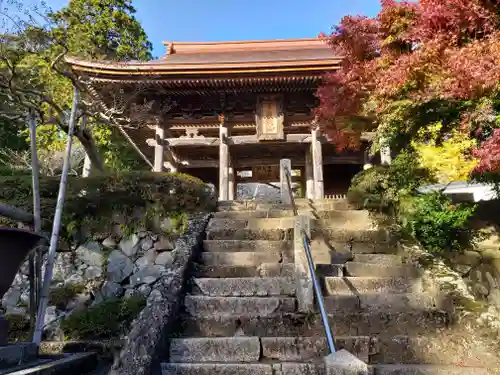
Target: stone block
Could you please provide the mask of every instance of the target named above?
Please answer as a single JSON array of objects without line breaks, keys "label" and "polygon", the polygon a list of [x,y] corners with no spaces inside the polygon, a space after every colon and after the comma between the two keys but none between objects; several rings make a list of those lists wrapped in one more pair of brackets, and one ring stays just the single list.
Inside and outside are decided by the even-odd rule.
[{"label": "stone block", "polygon": [[345,350],[341,350],[336,352],[325,357],[324,362],[325,363],[326,375],[369,375],[369,370],[367,364],[362,361],[352,354]]},{"label": "stone block", "polygon": [[198,338],[172,339],[170,345],[170,361],[175,363],[184,362],[258,362],[260,355],[260,342],[258,337],[229,337],[227,338]]}]

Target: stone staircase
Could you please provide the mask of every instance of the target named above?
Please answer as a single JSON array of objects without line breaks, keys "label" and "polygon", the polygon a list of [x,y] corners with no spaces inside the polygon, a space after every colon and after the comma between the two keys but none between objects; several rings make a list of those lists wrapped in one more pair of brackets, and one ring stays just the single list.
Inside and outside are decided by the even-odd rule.
[{"label": "stone staircase", "polygon": [[[293,238],[294,219],[291,209],[285,205],[248,202],[222,202],[207,229],[207,235],[178,324],[176,335],[171,339],[168,362],[162,364],[163,375],[327,375],[323,358],[329,354],[321,318],[317,312],[299,313],[296,292]],[[377,375],[441,375],[490,374],[482,366],[489,358],[482,358],[480,349],[466,345],[460,336],[450,334],[447,314],[440,310],[437,297],[424,292],[419,270],[404,262],[403,256],[397,254],[386,233],[375,228],[367,212],[350,210],[344,200],[323,200],[312,205],[306,200],[297,200],[299,214],[313,217],[312,250],[317,272],[322,284],[326,307],[338,350],[345,349],[370,365],[370,373]]]}]

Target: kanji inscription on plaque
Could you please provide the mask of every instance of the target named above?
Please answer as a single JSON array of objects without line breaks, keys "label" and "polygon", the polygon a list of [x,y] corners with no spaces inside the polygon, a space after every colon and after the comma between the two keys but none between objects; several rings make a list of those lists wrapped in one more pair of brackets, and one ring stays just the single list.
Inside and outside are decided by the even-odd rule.
[{"label": "kanji inscription on plaque", "polygon": [[284,139],[283,121],[282,98],[280,95],[271,95],[269,96],[262,96],[258,98],[257,107],[256,126],[257,124],[257,136],[259,140],[280,140]]}]

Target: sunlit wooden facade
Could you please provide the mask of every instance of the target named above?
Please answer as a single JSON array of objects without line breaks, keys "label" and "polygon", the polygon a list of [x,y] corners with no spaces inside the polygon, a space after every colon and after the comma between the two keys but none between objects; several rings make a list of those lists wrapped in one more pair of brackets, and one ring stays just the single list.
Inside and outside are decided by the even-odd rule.
[{"label": "sunlit wooden facade", "polygon": [[[308,198],[321,198],[326,194],[345,193],[353,174],[361,169],[366,160],[363,152],[338,153],[326,137],[321,134],[312,111],[318,104],[315,93],[324,73],[338,69],[341,58],[319,39],[282,40],[205,43],[165,43],[167,50],[165,57],[149,62],[108,63],[67,59],[73,69],[108,110],[123,111],[127,118],[129,133],[146,155],[154,160],[154,171],[169,170],[187,172],[217,186],[220,200],[231,200],[235,198],[236,183],[243,181],[271,182],[279,180],[279,159],[291,158],[293,169],[299,169],[304,193]],[[237,172],[251,169],[253,177],[241,177]]]}]

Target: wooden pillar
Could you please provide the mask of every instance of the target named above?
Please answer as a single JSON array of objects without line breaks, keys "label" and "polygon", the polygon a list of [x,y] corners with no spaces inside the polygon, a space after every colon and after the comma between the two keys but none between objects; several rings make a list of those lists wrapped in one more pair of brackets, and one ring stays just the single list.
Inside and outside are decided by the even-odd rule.
[{"label": "wooden pillar", "polygon": [[228,200],[229,196],[229,148],[227,142],[228,133],[228,129],[225,123],[224,119],[224,115],[220,115],[220,130],[219,134],[220,138],[219,155],[219,200],[224,201]]},{"label": "wooden pillar", "polygon": [[306,150],[305,161],[305,197],[308,199],[314,199],[315,191],[314,179],[313,172],[313,166],[312,153],[311,146]]},{"label": "wooden pillar", "polygon": [[235,190],[236,186],[235,177],[235,171],[232,164],[232,159],[233,158],[229,157],[228,178],[228,200],[232,201],[235,200]]},{"label": "wooden pillar", "polygon": [[156,172],[161,172],[163,171],[164,163],[164,149],[165,135],[165,131],[162,125],[157,125],[156,128],[156,141],[155,150],[154,169],[152,169]]},{"label": "wooden pillar", "polygon": [[316,127],[312,132],[312,150],[313,168],[314,190],[314,199],[320,199],[324,198],[323,168],[322,147],[321,143],[319,139],[320,134],[320,130]]}]

